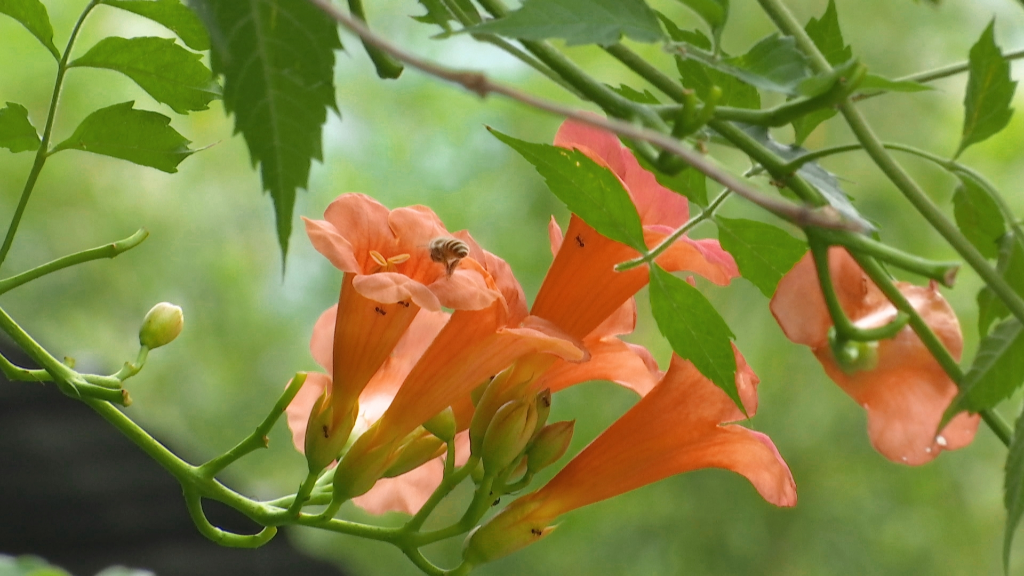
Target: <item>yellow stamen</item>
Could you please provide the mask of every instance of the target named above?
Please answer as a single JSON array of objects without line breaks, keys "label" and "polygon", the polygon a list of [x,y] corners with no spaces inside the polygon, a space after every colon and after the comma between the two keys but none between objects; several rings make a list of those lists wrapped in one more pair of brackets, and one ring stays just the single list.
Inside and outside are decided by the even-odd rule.
[{"label": "yellow stamen", "polygon": [[388,260],[384,258],[384,256],[378,252],[374,250],[370,250],[370,257],[380,266],[385,268],[388,264]]}]

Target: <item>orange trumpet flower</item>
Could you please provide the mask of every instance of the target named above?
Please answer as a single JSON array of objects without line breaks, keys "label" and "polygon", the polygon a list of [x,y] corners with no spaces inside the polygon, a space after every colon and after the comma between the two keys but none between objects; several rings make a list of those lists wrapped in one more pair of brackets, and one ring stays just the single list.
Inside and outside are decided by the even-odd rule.
[{"label": "orange trumpet flower", "polygon": [[[543,537],[553,529],[552,522],[566,512],[636,489],[675,474],[711,467],[732,470],[746,477],[765,500],[778,506],[796,505],[796,489],[789,469],[768,436],[730,423],[745,417],[726,394],[701,374],[691,363],[673,355],[669,370],[658,384],[632,408],[575,457],[544,487],[515,501],[472,535],[467,545],[466,559],[474,563],[481,563],[506,555]],[[758,380],[737,350],[736,385],[747,413],[753,416],[757,406],[756,387]]]},{"label": "orange trumpet flower", "polygon": [[[946,409],[957,394],[957,388],[910,327],[905,327],[893,338],[878,342],[876,367],[847,374],[835,361],[828,342],[828,333],[833,324],[821,291],[814,263],[809,253],[781,280],[769,307],[787,337],[794,342],[809,346],[831,379],[868,412],[868,435],[874,448],[891,461],[918,466],[931,461],[943,450],[955,450],[972,442],[980,418],[963,413],[957,416],[936,436],[935,432]],[[897,310],[844,249],[836,247],[829,250],[830,273],[842,308],[855,326],[866,329],[884,325],[895,317]],[[961,330],[955,314],[932,282],[927,288],[897,281],[896,286],[907,298],[951,354],[959,361],[963,344]]]}]

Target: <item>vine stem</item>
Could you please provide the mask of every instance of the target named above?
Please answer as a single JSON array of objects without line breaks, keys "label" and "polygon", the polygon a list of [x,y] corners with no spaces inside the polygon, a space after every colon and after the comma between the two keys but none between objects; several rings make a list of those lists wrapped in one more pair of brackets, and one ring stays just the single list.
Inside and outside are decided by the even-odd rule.
[{"label": "vine stem", "polygon": [[615,266],[615,271],[625,271],[652,262],[680,238],[690,230],[700,223],[713,217],[714,213],[729,196],[731,191],[726,189],[713,200],[709,204],[699,215],[692,218],[665,238],[645,255],[641,257],[621,263]]},{"label": "vine stem", "polygon": [[[847,99],[838,106],[858,141],[876,164],[911,203],[983,279],[1019,320],[1024,321],[1024,302],[927,196],[919,186],[890,155],[858,109]],[[910,324],[955,383],[962,382],[963,373],[934,333],[895,287],[881,268],[872,258],[857,259],[875,282],[897,307],[911,315]],[[812,69],[819,73],[828,73],[832,68],[809,36],[781,0],[757,0],[762,8],[784,34],[792,36],[800,49],[808,56]],[[1008,447],[1012,434],[1008,427],[994,411],[982,411],[984,421]]]},{"label": "vine stem", "polygon": [[66,71],[69,58],[76,38],[87,16],[100,2],[100,0],[91,0],[79,17],[71,33],[65,50],[59,62],[47,117],[39,147],[19,201],[0,250],[0,267],[3,264],[9,252],[31,195],[48,155],[48,146],[54,122],[58,100]]},{"label": "vine stem", "polygon": [[308,0],[336,21],[365,40],[412,67],[439,78],[460,85],[484,98],[494,92],[537,109],[568,118],[629,138],[650,143],[670,152],[688,164],[738,195],[780,217],[801,226],[812,226],[860,231],[861,227],[858,223],[850,222],[830,208],[819,209],[768,196],[724,169],[698,152],[683,145],[668,135],[619,120],[603,118],[597,115],[546,100],[490,80],[483,73],[453,69],[435,64],[405,51],[373,33],[359,22],[338,10],[326,0]]}]

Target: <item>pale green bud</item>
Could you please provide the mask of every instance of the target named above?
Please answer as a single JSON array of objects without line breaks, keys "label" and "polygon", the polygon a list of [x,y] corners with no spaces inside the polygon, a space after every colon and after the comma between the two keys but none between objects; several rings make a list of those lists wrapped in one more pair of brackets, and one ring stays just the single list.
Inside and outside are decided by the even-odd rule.
[{"label": "pale green bud", "polygon": [[539,432],[526,452],[529,472],[535,473],[554,463],[565,454],[571,440],[574,429],[574,421],[562,421],[546,426]]},{"label": "pale green bud", "polygon": [[486,471],[490,474],[496,474],[513,463],[516,458],[520,456],[532,437],[536,426],[537,412],[535,403],[522,400],[512,400],[502,405],[495,413],[487,429],[483,439],[481,456]]},{"label": "pale green bud", "polygon": [[150,349],[154,349],[169,343],[179,335],[183,327],[183,313],[181,307],[165,302],[156,305],[146,314],[139,333],[140,344]]}]

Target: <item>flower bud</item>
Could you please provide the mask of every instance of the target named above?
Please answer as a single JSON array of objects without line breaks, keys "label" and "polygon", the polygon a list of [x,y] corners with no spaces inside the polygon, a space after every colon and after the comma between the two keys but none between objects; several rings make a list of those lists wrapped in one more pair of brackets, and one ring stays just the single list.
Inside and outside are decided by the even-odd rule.
[{"label": "flower bud", "polygon": [[438,438],[448,443],[453,440],[457,431],[457,426],[453,409],[449,407],[440,412],[422,425],[425,429]]},{"label": "flower bud", "polygon": [[423,429],[420,434],[409,441],[400,449],[396,459],[384,473],[384,477],[395,477],[410,471],[439,456],[444,452],[445,446],[443,441]]},{"label": "flower bud", "polygon": [[336,467],[333,485],[333,501],[342,502],[362,495],[369,491],[391,466],[395,460],[395,453],[392,446],[384,446],[368,450],[361,449],[358,440]]},{"label": "flower bud", "polygon": [[304,446],[304,451],[310,471],[314,473],[321,471],[337,458],[347,443],[358,414],[358,404],[354,405],[348,412],[339,418],[335,418],[335,409],[326,390],[318,399],[311,412],[307,423]]},{"label": "flower bud", "polygon": [[521,500],[513,503],[485,524],[476,528],[469,534],[463,550],[463,558],[466,562],[475,566],[498,559],[537,541],[551,533],[557,526],[548,526],[546,522],[539,522],[529,516],[539,507],[536,503],[520,504]]},{"label": "flower bud", "polygon": [[829,334],[829,346],[837,364],[843,372],[849,375],[861,371],[870,371],[878,366],[878,342],[863,342],[847,340],[841,340],[836,337],[833,328]]},{"label": "flower bud", "polygon": [[538,415],[533,437],[535,438],[540,431],[545,425],[549,416],[552,399],[550,389],[546,388],[537,394],[535,401]]},{"label": "flower bud", "polygon": [[535,473],[554,463],[566,453],[573,434],[575,421],[560,421],[544,427],[537,435],[526,452],[529,473]]},{"label": "flower bud", "polygon": [[482,444],[481,456],[487,474],[496,474],[511,464],[523,451],[532,437],[536,425],[537,411],[535,403],[522,400],[512,400],[502,405],[497,411],[487,428]]},{"label": "flower bud", "polygon": [[146,315],[139,332],[140,344],[150,349],[154,349],[167,344],[174,340],[180,333],[183,327],[183,313],[180,307],[166,302],[162,302],[154,306]]}]

